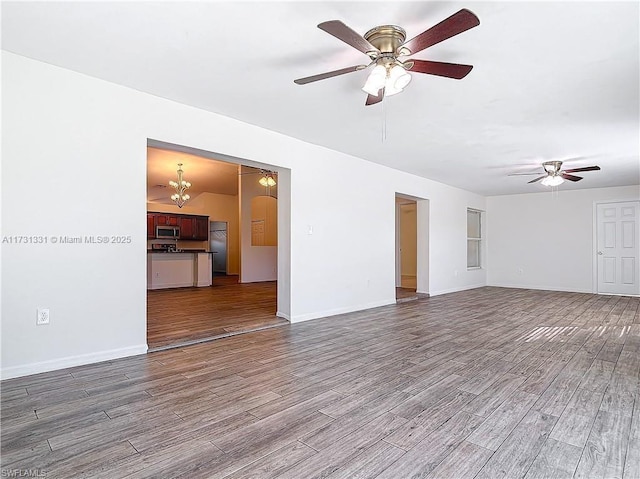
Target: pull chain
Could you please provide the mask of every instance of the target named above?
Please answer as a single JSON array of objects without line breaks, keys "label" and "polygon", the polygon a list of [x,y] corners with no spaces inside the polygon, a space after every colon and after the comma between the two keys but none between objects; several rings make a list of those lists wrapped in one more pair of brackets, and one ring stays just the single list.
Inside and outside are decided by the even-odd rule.
[{"label": "pull chain", "polygon": [[386,139],[387,134],[386,133],[386,102],[383,96],[382,105],[382,143],[384,143]]}]

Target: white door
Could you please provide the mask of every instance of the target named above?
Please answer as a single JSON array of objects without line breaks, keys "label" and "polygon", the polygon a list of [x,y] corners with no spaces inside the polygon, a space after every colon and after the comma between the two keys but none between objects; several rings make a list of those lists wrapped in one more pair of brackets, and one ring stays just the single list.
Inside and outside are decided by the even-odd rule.
[{"label": "white door", "polygon": [[631,201],[629,202],[597,204],[597,261],[598,293],[605,293],[627,295],[640,295],[640,271],[638,238],[640,231],[640,201]]}]

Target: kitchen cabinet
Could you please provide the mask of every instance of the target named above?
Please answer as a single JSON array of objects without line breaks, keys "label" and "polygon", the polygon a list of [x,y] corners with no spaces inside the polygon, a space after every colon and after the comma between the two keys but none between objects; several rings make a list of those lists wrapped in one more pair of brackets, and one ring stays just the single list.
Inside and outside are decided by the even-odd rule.
[{"label": "kitchen cabinet", "polygon": [[186,240],[207,241],[208,237],[209,219],[205,216],[183,216],[180,217],[180,239]]},{"label": "kitchen cabinet", "polygon": [[178,226],[180,230],[179,240],[185,240],[208,241],[209,237],[209,216],[186,215],[178,214],[157,213],[149,212],[147,215],[147,239],[156,239],[156,226]]},{"label": "kitchen cabinet", "polygon": [[179,226],[179,216],[171,214],[160,214],[156,213],[156,225],[165,226]]},{"label": "kitchen cabinet", "polygon": [[191,240],[195,239],[195,217],[191,216],[182,216],[179,218],[180,234],[179,239],[184,240]]},{"label": "kitchen cabinet", "polygon": [[156,235],[155,224],[155,215],[152,213],[148,213],[147,216],[147,239],[155,239]]},{"label": "kitchen cabinet", "polygon": [[157,289],[187,287],[202,287],[211,286],[212,282],[212,255],[209,253],[191,253],[184,252],[180,253],[148,253],[147,268],[147,289]]},{"label": "kitchen cabinet", "polygon": [[209,241],[209,217],[203,216],[196,217],[195,239],[202,241]]}]

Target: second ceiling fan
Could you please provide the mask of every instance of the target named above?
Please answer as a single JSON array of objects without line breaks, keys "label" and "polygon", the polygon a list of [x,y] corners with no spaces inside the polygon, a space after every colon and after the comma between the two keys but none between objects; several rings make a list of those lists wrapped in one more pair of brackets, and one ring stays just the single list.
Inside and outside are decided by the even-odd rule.
[{"label": "second ceiling fan", "polygon": [[[592,166],[574,168],[563,170],[562,167],[563,161],[547,161],[542,163],[545,174],[527,182],[530,183],[534,183],[542,180],[542,184],[546,186],[557,186],[561,184],[566,180],[574,182],[580,181],[582,177],[571,174],[571,173],[591,171],[599,171],[600,167],[596,165]],[[508,176],[535,175],[540,173],[513,173]]]},{"label": "second ceiling fan", "polygon": [[368,94],[365,104],[370,105],[380,102],[385,97],[401,92],[412,78],[406,71],[436,75],[456,79],[462,79],[474,68],[470,65],[422,60],[412,58],[402,61],[399,57],[414,54],[440,42],[479,25],[478,17],[467,9],[462,9],[441,22],[406,42],[406,32],[401,27],[394,25],[384,25],[372,28],[363,37],[339,20],[334,20],[321,23],[317,27],[369,56],[371,61],[368,65],[357,65],[294,80],[295,83],[301,85],[365,69],[375,65],[363,88]]}]

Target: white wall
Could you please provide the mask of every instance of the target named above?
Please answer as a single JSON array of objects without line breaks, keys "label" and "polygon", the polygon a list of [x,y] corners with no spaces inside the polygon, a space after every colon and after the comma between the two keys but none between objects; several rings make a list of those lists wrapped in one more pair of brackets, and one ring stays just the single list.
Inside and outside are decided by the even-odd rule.
[{"label": "white wall", "polygon": [[[466,207],[485,209],[485,200],[480,196],[310,144],[234,120],[8,53],[2,52],[2,235],[110,235],[131,236],[131,243],[99,245],[86,244],[2,245],[2,378],[146,352],[146,151],[148,138],[290,169],[290,174],[280,175],[279,221],[291,218],[280,230],[278,251],[279,313],[298,321],[395,302],[395,191],[429,199],[429,286],[431,295],[485,284],[485,270],[466,272]],[[37,307],[51,308],[51,325],[35,327]],[[335,171],[330,184],[317,188],[317,171]],[[290,265],[290,282],[281,280]],[[282,234],[290,227],[290,240]]]},{"label": "white wall", "polygon": [[[422,294],[429,294],[429,274],[430,270],[429,265],[429,213],[430,209],[429,200],[417,200],[417,229],[418,233],[417,238],[417,284],[416,292]],[[484,281],[484,275],[481,280]]]},{"label": "white wall", "polygon": [[496,286],[596,293],[594,281],[594,203],[600,201],[640,199],[640,186],[564,191],[498,196],[487,198],[488,259],[490,265],[487,281],[489,285]]}]

